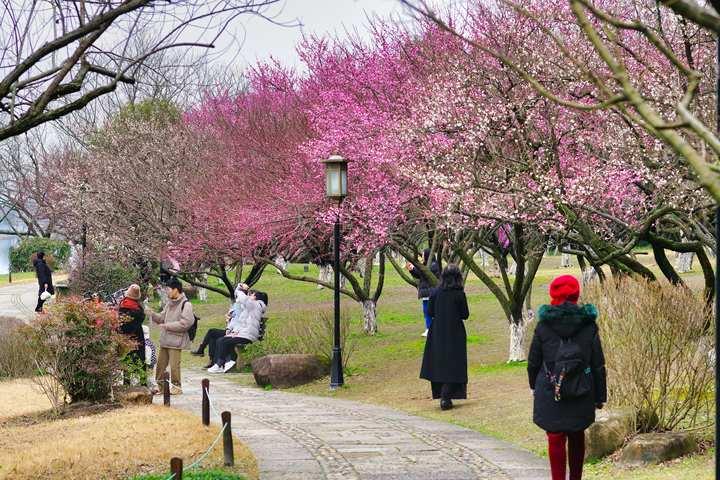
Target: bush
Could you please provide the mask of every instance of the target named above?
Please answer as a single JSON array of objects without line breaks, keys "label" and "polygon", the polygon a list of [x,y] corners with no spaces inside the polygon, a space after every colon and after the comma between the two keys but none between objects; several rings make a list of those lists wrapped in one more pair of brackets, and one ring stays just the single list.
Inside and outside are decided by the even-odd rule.
[{"label": "bush", "polygon": [[61,392],[70,397],[71,402],[86,401],[103,401],[110,398],[113,381],[122,367],[121,358],[131,349],[131,342],[118,332],[119,320],[116,313],[104,306],[90,302],[84,302],[76,298],[70,298],[54,305],[47,314],[38,318],[32,326],[29,342],[34,351],[36,367],[45,375],[37,376],[37,383],[50,400],[54,408],[58,409],[65,401],[60,398]]},{"label": "bush", "polygon": [[121,289],[127,288],[130,284],[140,282],[140,274],[137,269],[124,266],[101,254],[94,254],[92,255],[87,255],[83,264],[70,273],[69,286],[71,293],[78,295],[82,295],[87,292],[102,292],[110,294]]},{"label": "bush", "polygon": [[713,367],[708,357],[714,333],[706,331],[711,313],[703,299],[686,289],[658,282],[627,278],[587,288],[584,299],[598,306],[600,327],[608,372],[608,386],[611,404],[633,407],[638,414],[638,428],[642,431],[664,431],[687,428],[694,428],[707,422],[710,417],[713,398],[714,376]]},{"label": "bush", "polygon": [[34,253],[43,250],[46,254],[46,260],[48,264],[52,269],[61,268],[65,266],[70,255],[70,246],[66,241],[37,237],[30,237],[23,240],[17,245],[10,250],[10,260],[12,271],[19,272],[33,271],[34,267],[32,263]]},{"label": "bush", "polygon": [[33,359],[33,350],[27,339],[28,334],[27,327],[19,320],[9,317],[0,317],[0,378],[16,378],[29,377],[36,371]]}]

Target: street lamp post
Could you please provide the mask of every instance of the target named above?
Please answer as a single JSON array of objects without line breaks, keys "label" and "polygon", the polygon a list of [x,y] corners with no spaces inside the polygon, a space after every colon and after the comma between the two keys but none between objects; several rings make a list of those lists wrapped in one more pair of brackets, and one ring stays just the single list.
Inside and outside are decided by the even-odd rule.
[{"label": "street lamp post", "polygon": [[[331,368],[331,379],[330,388],[334,390],[343,385],[342,355],[340,337],[340,220],[338,211],[334,226],[334,341]],[[347,160],[340,155],[332,155],[323,162],[325,166],[326,197],[337,201],[339,206],[347,195]]]}]

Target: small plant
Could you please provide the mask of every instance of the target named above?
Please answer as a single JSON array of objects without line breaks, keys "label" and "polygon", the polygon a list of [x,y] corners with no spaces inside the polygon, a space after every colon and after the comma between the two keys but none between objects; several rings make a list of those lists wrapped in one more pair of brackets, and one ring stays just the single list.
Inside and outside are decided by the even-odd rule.
[{"label": "small plant", "polygon": [[131,341],[118,332],[118,315],[104,306],[74,298],[70,298],[54,305],[47,314],[39,317],[31,327],[29,341],[34,353],[34,365],[44,374],[34,378],[57,411],[64,403],[68,395],[71,402],[86,401],[103,401],[110,398],[113,380],[118,372],[122,369],[121,359],[131,348]]},{"label": "small plant", "polygon": [[598,320],[606,359],[610,400],[613,404],[632,407],[637,413],[639,431],[662,431],[700,427],[709,420],[712,406],[714,377],[712,364],[708,357],[712,344],[712,332],[706,330],[711,314],[703,298],[687,289],[657,282],[651,283],[645,280],[626,278],[588,288],[583,300],[597,304],[599,314]]},{"label": "small plant", "polygon": [[[334,340],[334,318],[332,312],[320,311],[310,317],[306,316],[296,319],[287,326],[286,336],[297,338],[301,352],[316,355],[324,360],[328,365],[332,361],[332,348]],[[356,347],[356,343],[351,336],[350,327],[350,315],[346,312],[342,312],[340,319],[340,341],[343,354],[343,368],[347,368],[349,360]]]},{"label": "small plant", "polygon": [[70,274],[69,286],[72,293],[78,295],[82,295],[88,292],[102,292],[109,294],[127,287],[131,284],[139,282],[140,274],[135,268],[126,267],[116,262],[111,258],[98,253],[85,256],[83,264],[74,269]]}]

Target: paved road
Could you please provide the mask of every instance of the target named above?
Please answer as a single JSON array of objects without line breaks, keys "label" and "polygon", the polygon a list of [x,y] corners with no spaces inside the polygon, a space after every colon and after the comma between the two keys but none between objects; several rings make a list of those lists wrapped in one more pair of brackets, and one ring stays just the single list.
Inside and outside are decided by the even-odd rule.
[{"label": "paved road", "polygon": [[[219,411],[231,411],[233,431],[253,452],[258,460],[261,480],[316,480],[320,479],[367,480],[463,480],[467,479],[498,480],[545,480],[550,477],[546,462],[526,451],[474,431],[457,426],[413,416],[387,408],[330,398],[315,397],[241,386],[219,376],[210,376],[211,384],[210,393],[214,409],[211,413],[212,420],[219,423]],[[172,397],[173,405],[200,414],[202,372],[186,371],[183,380],[184,395]]]},{"label": "paved road", "polygon": [[0,287],[0,316],[15,317],[27,321],[33,318],[34,314],[34,309],[37,302],[37,296],[38,288],[36,283],[19,283]]}]

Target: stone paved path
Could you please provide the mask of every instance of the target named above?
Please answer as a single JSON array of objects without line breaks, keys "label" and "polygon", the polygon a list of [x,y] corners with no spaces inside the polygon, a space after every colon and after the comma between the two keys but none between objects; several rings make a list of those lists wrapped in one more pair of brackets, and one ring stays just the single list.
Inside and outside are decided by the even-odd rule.
[{"label": "stone paved path", "polygon": [[231,411],[233,431],[253,452],[258,460],[261,480],[315,480],[320,479],[341,480],[463,480],[467,479],[498,480],[545,480],[550,477],[545,461],[522,449],[462,427],[413,416],[387,408],[338,399],[308,396],[241,386],[221,376],[205,374],[199,371],[185,371],[183,381],[184,395],[171,397],[173,405],[200,414],[201,396],[200,382],[203,377],[211,378],[210,394],[215,412],[211,411],[212,420],[219,423],[219,411]]},{"label": "stone paved path", "polygon": [[36,283],[19,283],[0,287],[0,316],[14,317],[23,320],[28,321],[34,317],[34,310],[37,300],[37,296],[38,288]]}]

